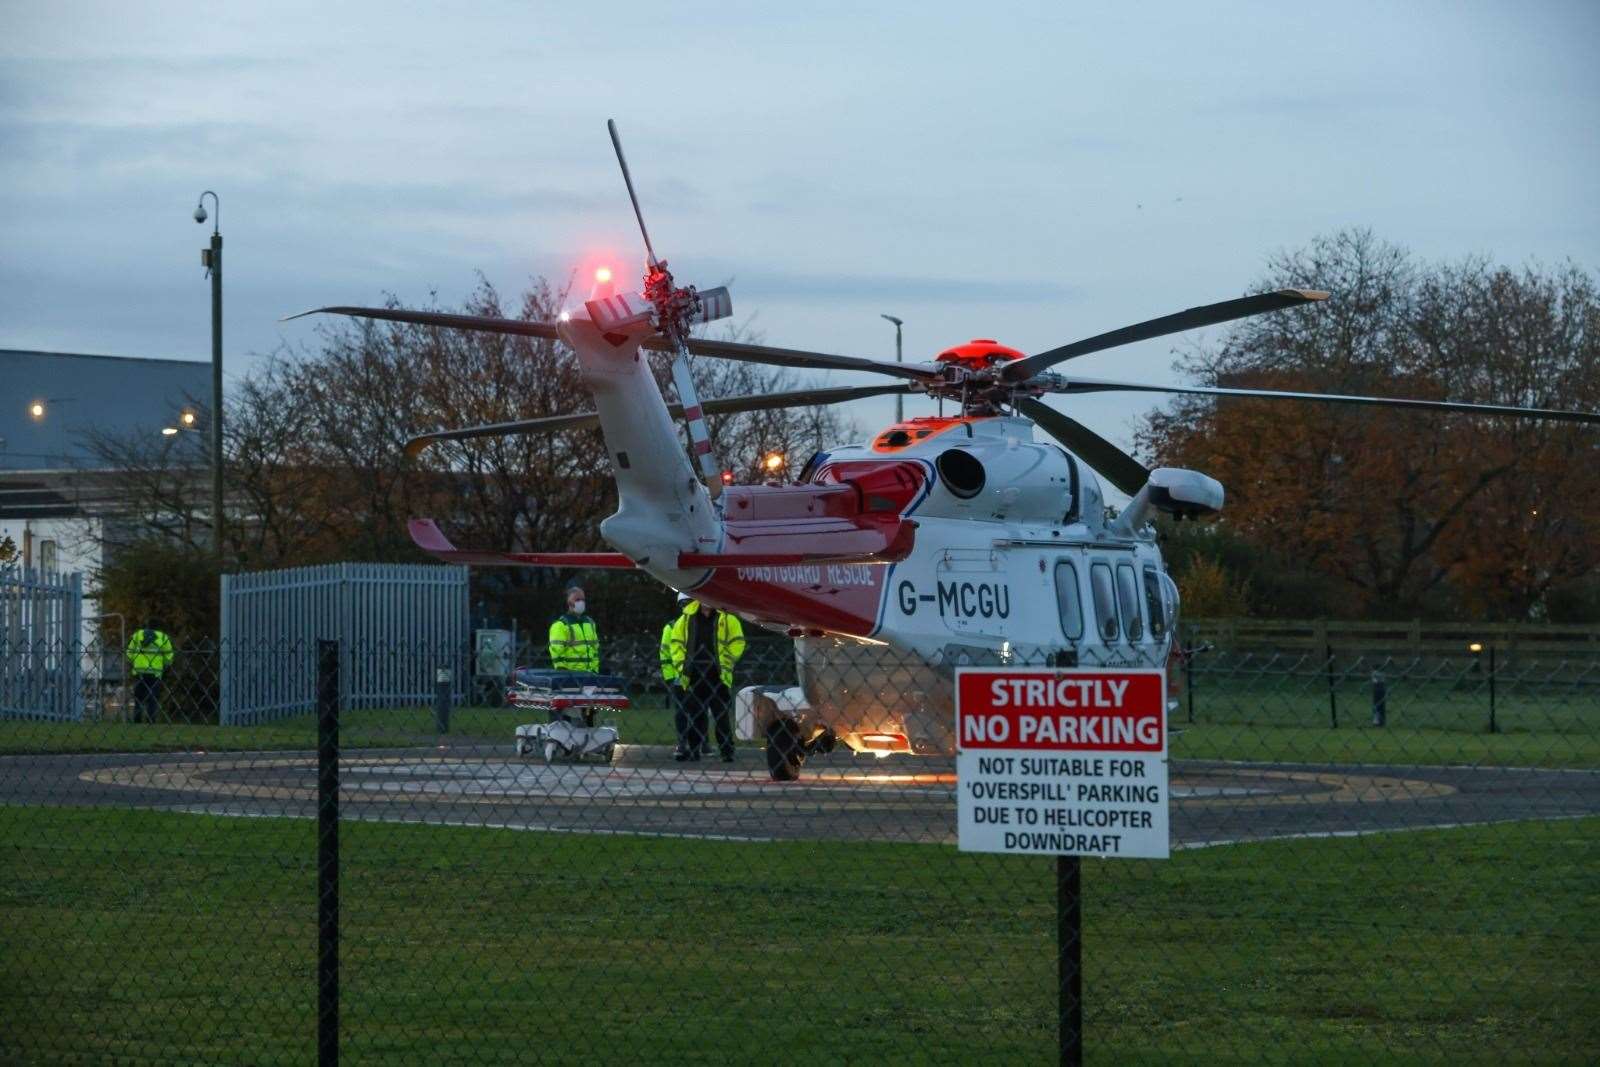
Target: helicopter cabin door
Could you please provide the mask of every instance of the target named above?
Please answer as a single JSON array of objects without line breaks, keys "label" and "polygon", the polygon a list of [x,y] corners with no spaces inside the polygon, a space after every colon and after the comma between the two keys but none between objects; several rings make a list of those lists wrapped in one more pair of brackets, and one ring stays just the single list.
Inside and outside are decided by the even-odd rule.
[{"label": "helicopter cabin door", "polygon": [[1016,610],[1019,600],[1011,586],[1006,552],[990,549],[952,550],[945,551],[936,568],[937,608],[945,627],[954,634],[970,638],[986,637],[1001,641],[1006,639],[1016,625]]}]

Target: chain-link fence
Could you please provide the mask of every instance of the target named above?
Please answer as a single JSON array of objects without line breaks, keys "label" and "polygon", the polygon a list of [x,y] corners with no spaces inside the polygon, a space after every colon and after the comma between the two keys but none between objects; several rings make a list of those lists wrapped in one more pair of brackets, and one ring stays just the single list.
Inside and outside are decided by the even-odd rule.
[{"label": "chain-link fence", "polygon": [[[96,648],[48,650],[62,683],[78,689],[71,717],[6,704],[0,734],[0,1061],[306,1063],[335,1046],[348,1062],[1043,1062],[1057,1059],[1061,1024],[1080,990],[1087,1057],[1099,1061],[1595,1061],[1599,1057],[1600,657],[1580,652],[1240,649],[1189,642],[1169,673],[1170,860],[1082,860],[1082,976],[1063,988],[1056,867],[1048,858],[958,852],[950,685],[955,666],[1006,660],[953,648],[926,661],[875,648],[751,633],[742,652],[709,645],[664,652],[658,635],[605,640],[599,673],[555,675],[541,646],[520,649],[494,674],[472,647],[262,645],[180,648],[152,683]],[[224,726],[224,669],[288,694],[273,716]]]}]

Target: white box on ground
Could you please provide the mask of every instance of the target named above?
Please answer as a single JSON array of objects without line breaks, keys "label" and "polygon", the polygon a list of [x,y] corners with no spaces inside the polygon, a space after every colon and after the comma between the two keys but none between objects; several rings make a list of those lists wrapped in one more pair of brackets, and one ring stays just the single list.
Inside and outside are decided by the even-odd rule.
[{"label": "white box on ground", "polygon": [[1136,858],[1169,857],[1166,676],[1164,670],[1132,668],[964,668],[957,671],[956,704],[959,850]]},{"label": "white box on ground", "polygon": [[760,695],[771,699],[777,711],[783,713],[795,713],[807,708],[803,690],[797,686],[788,687],[765,685],[743,687],[735,695],[734,706],[736,738],[743,740],[757,740],[759,735],[755,701]]}]

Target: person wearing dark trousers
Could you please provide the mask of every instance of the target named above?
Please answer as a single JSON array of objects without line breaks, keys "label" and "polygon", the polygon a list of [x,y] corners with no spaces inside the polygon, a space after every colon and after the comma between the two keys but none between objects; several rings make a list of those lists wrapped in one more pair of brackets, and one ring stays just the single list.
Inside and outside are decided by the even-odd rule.
[{"label": "person wearing dark trousers", "polygon": [[746,642],[738,617],[687,599],[672,626],[670,641],[673,665],[677,672],[683,709],[679,749],[675,756],[679,761],[698,760],[707,742],[708,725],[714,725],[719,752],[725,763],[735,759],[731,692],[734,666],[744,652]]},{"label": "person wearing dark trousers", "polygon": [[159,715],[159,700],[163,675],[175,657],[172,641],[155,620],[148,620],[145,626],[134,633],[126,648],[126,654],[134,679],[133,693],[135,706],[135,721],[155,723]]},{"label": "person wearing dark trousers", "polygon": [[681,645],[674,636],[677,620],[690,597],[680,593],[677,598],[677,610],[671,619],[663,625],[659,651],[660,673],[664,683],[667,705],[672,714],[676,740],[674,758],[683,761],[692,751],[698,756],[699,744],[691,745],[691,734],[687,708],[681,680],[682,668],[685,658]]}]

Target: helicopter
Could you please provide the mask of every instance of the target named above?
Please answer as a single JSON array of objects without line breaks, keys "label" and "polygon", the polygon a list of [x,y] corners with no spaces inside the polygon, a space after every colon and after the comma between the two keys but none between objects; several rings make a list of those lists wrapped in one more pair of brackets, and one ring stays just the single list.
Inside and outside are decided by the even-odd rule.
[{"label": "helicopter", "polygon": [[[599,427],[618,491],[618,508],[599,528],[614,552],[522,552],[457,548],[433,519],[411,519],[409,533],[418,546],[441,560],[474,565],[640,569],[679,593],[793,637],[802,700],[780,710],[770,701],[760,717],[770,775],[793,780],[809,755],[843,745],[860,754],[949,755],[955,751],[953,687],[956,667],[984,664],[1162,666],[1174,658],[1180,595],[1163,562],[1151,519],[1163,513],[1181,520],[1216,515],[1224,506],[1225,488],[1202,471],[1150,468],[1042,398],[1127,391],[1357,405],[1599,423],[1600,413],[1384,397],[1129,382],[1062,374],[1054,368],[1090,353],[1261,314],[1313,308],[1330,294],[1291,287],[1195,307],[1031,354],[982,338],[951,346],[925,362],[902,363],[694,336],[694,327],[733,315],[730,291],[679,285],[651,243],[614,120],[607,126],[647,254],[642,286],[628,291],[600,272],[590,298],[552,323],[393,308],[333,306],[307,311],[561,341],[575,352],[594,410],[424,433],[406,443],[411,456],[438,442]],[[870,397],[912,394],[939,399],[942,414],[904,419],[861,442],[818,451],[790,484],[725,485],[705,425],[706,415],[842,403]],[[889,380],[880,384],[808,388],[772,394],[699,399],[689,369],[694,358],[731,359],[805,370],[866,371]],[[664,398],[646,353],[665,353],[678,399]],[[1106,506],[1101,479],[1132,499],[1114,517]],[[676,420],[687,427],[687,451]]]}]

